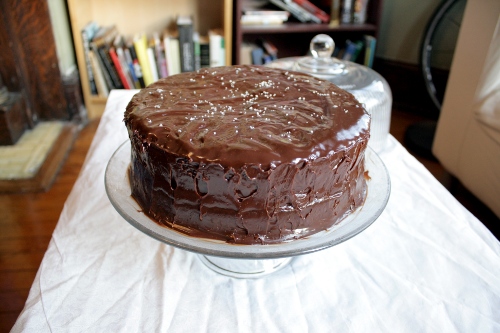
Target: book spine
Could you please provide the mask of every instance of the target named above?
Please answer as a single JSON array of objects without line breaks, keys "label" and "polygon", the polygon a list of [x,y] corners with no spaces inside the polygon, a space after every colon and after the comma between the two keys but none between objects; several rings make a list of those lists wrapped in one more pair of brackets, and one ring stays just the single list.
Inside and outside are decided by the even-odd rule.
[{"label": "book spine", "polygon": [[307,0],[294,0],[292,1],[302,7],[313,15],[317,17],[323,23],[328,23],[330,20],[330,16],[325,12],[315,5],[309,1]]},{"label": "book spine", "polygon": [[376,43],[376,38],[370,35],[366,35],[365,38],[365,50],[364,65],[370,68],[373,68],[373,64],[375,55]]},{"label": "book spine", "polygon": [[116,89],[121,89],[124,87],[123,86],[116,70],[116,69],[113,64],[111,58],[109,54],[109,48],[107,45],[103,45],[98,48],[98,51],[105,68],[107,72],[108,72],[111,79],[111,83],[113,88]]},{"label": "book spine", "polygon": [[122,84],[125,89],[131,89],[131,88],[126,78],[120,62],[118,58],[118,56],[114,47],[109,48],[109,54],[113,63],[115,67]]},{"label": "book spine", "polygon": [[211,67],[225,66],[225,50],[224,39],[222,35],[217,33],[210,34],[209,39],[210,68]]},{"label": "book spine", "polygon": [[104,97],[108,97],[109,93],[109,90],[104,77],[103,72],[98,60],[98,57],[93,50],[89,50],[89,58],[93,71],[95,74],[95,78],[96,86],[98,93],[99,96]]},{"label": "book spine", "polygon": [[84,56],[86,68],[88,79],[90,91],[92,95],[97,95],[98,93],[95,80],[94,77],[94,73],[92,69],[92,66],[89,55],[90,49],[90,38],[91,40],[92,36],[90,36],[90,33],[87,28],[83,28],[81,32],[82,41],[83,45]]},{"label": "book spine", "polygon": [[124,76],[125,80],[126,80],[129,87],[128,89],[132,89],[135,87],[134,82],[134,80],[130,71],[130,69],[122,46],[116,48],[116,51],[119,63],[122,69]]},{"label": "book spine", "polygon": [[343,56],[343,60],[354,62],[356,61],[362,48],[363,48],[363,43],[362,41],[358,41],[354,42],[350,40],[346,40],[346,45],[345,52]]},{"label": "book spine", "polygon": [[305,17],[307,21],[311,21],[315,23],[322,23],[322,21],[318,18],[300,6],[292,0],[282,0],[291,8],[293,8],[298,12]]},{"label": "book spine", "polygon": [[201,68],[203,68],[210,67],[210,49],[209,44],[208,37],[205,37],[200,39],[200,64]]},{"label": "book spine", "polygon": [[109,74],[105,67],[105,66],[99,53],[99,48],[96,44],[92,43],[91,42],[91,46],[94,56],[95,60],[101,71],[105,81],[105,83],[108,88],[109,89],[113,89],[113,84]]},{"label": "book spine", "polygon": [[154,46],[150,46],[146,50],[150,69],[152,77],[152,82],[154,82],[158,81],[159,77],[157,65],[156,61],[155,54]]},{"label": "book spine", "polygon": [[168,76],[167,64],[165,56],[165,51],[163,43],[160,40],[158,33],[154,33],[153,37],[154,43],[154,48],[157,68],[158,70],[158,74],[159,78],[164,78]]},{"label": "book spine", "polygon": [[262,46],[266,53],[270,55],[271,59],[272,60],[276,60],[278,57],[278,50],[276,46],[270,42],[263,40],[262,41]]},{"label": "book spine", "polygon": [[352,23],[353,19],[353,0],[342,0],[341,4],[340,21],[341,24],[347,24]]},{"label": "book spine", "polygon": [[200,37],[198,32],[194,32],[193,35],[194,55],[194,70],[199,70],[201,67],[201,58],[200,41]]},{"label": "book spine", "polygon": [[138,61],[141,67],[145,85],[148,86],[153,82],[153,79],[149,63],[147,52],[147,48],[148,48],[146,35],[142,35],[134,39],[134,46]]},{"label": "book spine", "polygon": [[184,24],[178,24],[177,27],[179,34],[179,46],[181,66],[181,72],[185,72],[194,71],[195,67],[194,51],[193,36],[193,25],[188,23]]},{"label": "book spine", "polygon": [[292,6],[280,0],[270,0],[271,3],[280,8],[286,11],[287,11],[297,19],[302,22],[307,22],[310,20],[302,14],[302,13]]},{"label": "book spine", "polygon": [[251,65],[252,63],[252,51],[255,45],[247,43],[243,43],[240,50],[240,64],[243,65]]},{"label": "book spine", "polygon": [[139,89],[141,88],[141,85],[135,72],[134,63],[131,55],[130,50],[128,47],[124,47],[123,51],[124,53],[125,59],[128,66],[130,75],[133,83],[134,88]]},{"label": "book spine", "polygon": [[264,63],[264,53],[263,49],[259,47],[254,47],[251,52],[252,62],[254,65],[263,65]]},{"label": "book spine", "polygon": [[354,0],[353,15],[353,22],[355,23],[362,24],[366,22],[366,17],[368,4],[369,0]]},{"label": "book spine", "polygon": [[174,75],[180,73],[180,60],[179,45],[179,41],[177,38],[170,36],[164,36],[164,43],[167,63],[167,67],[169,75]]},{"label": "book spine", "polygon": [[340,0],[332,0],[331,4],[330,17],[330,21],[329,25],[332,27],[335,27],[339,25],[340,23]]},{"label": "book spine", "polygon": [[144,78],[140,64],[135,51],[135,46],[133,45],[128,46],[128,47],[131,57],[132,60],[134,73],[139,83],[139,88],[144,88],[146,85],[144,79]]}]

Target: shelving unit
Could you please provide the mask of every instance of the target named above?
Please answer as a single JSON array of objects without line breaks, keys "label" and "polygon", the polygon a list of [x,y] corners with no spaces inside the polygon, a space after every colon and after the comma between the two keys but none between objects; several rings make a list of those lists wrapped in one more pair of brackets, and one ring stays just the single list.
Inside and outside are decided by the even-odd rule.
[{"label": "shelving unit", "polygon": [[263,38],[274,44],[278,49],[279,58],[295,56],[304,56],[309,49],[309,44],[311,40],[316,34],[323,33],[330,35],[336,43],[342,43],[349,38],[353,39],[360,38],[366,34],[376,37],[378,36],[381,15],[382,0],[370,0],[367,12],[367,21],[363,24],[342,24],[336,27],[331,27],[327,24],[320,24],[293,22],[287,22],[281,25],[246,26],[240,25],[241,16],[247,0],[234,0],[233,13],[233,41],[232,58],[234,64],[240,64],[240,52],[243,41],[255,43],[258,38]]},{"label": "shelving unit", "polygon": [[194,19],[195,29],[205,36],[210,28],[224,28],[226,47],[226,64],[232,64],[232,26],[233,0],[217,0],[213,1],[193,0],[180,1],[174,0],[146,0],[142,1],[132,0],[68,0],[68,7],[77,60],[84,99],[89,118],[97,118],[103,113],[107,99],[91,94],[85,64],[83,45],[81,35],[81,30],[88,22],[93,20],[102,25],[108,25],[115,24],[122,35],[133,36],[138,33],[150,34],[154,32],[162,32],[171,24],[177,15],[191,15]]},{"label": "shelving unit", "polygon": [[194,19],[196,30],[205,35],[209,29],[220,27],[224,29],[226,48],[226,65],[240,64],[240,51],[243,41],[253,42],[260,38],[264,38],[276,45],[279,51],[278,57],[302,56],[307,53],[311,39],[318,33],[327,33],[338,43],[343,43],[347,38],[355,39],[367,34],[377,37],[380,23],[382,0],[370,0],[365,24],[346,24],[331,28],[328,24],[319,24],[288,22],[279,26],[242,26],[240,22],[242,10],[246,0],[217,0],[213,1],[193,0],[180,1],[174,0],[147,0],[143,1],[129,0],[68,0],[68,7],[84,99],[89,118],[99,117],[103,112],[107,99],[91,94],[86,73],[83,46],[81,38],[81,30],[89,21],[94,20],[101,25],[116,24],[118,31],[124,35],[132,36],[138,33],[162,32],[173,20],[178,15],[191,15]]}]

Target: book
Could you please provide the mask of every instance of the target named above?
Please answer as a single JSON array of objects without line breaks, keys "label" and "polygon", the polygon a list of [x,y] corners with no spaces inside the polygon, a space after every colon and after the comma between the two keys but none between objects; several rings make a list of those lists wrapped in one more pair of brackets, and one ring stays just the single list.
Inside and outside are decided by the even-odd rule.
[{"label": "book", "polygon": [[[126,48],[124,39],[122,35],[118,35],[114,40],[113,45],[117,58],[117,63],[115,63],[115,67],[117,67],[123,76],[119,75],[125,88],[128,86],[128,89],[132,89],[135,87],[134,83],[134,79],[132,75],[131,68],[132,63],[129,65],[125,56],[124,48],[125,50]],[[123,82],[124,79],[126,83]]]},{"label": "book", "polygon": [[320,23],[329,23],[330,19],[330,15],[329,15],[321,9],[312,3],[308,0],[293,0],[293,2],[297,4],[316,17],[322,22]]},{"label": "book", "polygon": [[91,41],[92,46],[93,45],[100,46],[104,44],[108,44],[112,43],[118,34],[118,31],[115,25],[108,25],[110,26],[105,26],[99,27]]},{"label": "book", "polygon": [[123,68],[118,57],[118,55],[114,46],[113,46],[109,48],[109,54],[123,86],[123,88],[127,89],[131,89],[132,85],[130,81],[126,76]]},{"label": "book", "polygon": [[287,11],[294,17],[301,22],[306,22],[310,21],[309,17],[306,15],[300,10],[295,6],[292,5],[288,2],[287,2],[280,0],[269,0],[272,4],[283,10]]},{"label": "book", "polygon": [[354,11],[353,5],[353,1],[355,0],[341,0],[340,23],[343,24],[347,24],[352,23],[353,19],[353,9]]},{"label": "book", "polygon": [[249,16],[284,16],[289,17],[290,13],[288,11],[284,10],[277,10],[261,8],[256,8],[254,9],[243,9],[243,14]]},{"label": "book", "polygon": [[111,46],[107,43],[102,45],[97,48],[98,54],[101,60],[101,62],[104,66],[104,70],[109,74],[110,82],[111,82],[109,88],[112,89],[122,89],[124,88],[119,76],[118,72],[111,58],[109,51]]},{"label": "book", "polygon": [[340,1],[342,0],[331,0],[330,17],[330,21],[329,23],[330,27],[337,27],[340,23]]},{"label": "book", "polygon": [[290,15],[290,12],[281,10],[247,10],[242,13],[241,19],[241,25],[278,25],[282,24],[287,21]]},{"label": "book", "polygon": [[153,32],[153,42],[155,54],[156,64],[156,66],[158,70],[158,74],[159,78],[164,78],[168,76],[167,64],[166,62],[164,46],[163,42],[160,39],[159,35],[156,31],[154,34]]},{"label": "book", "polygon": [[134,89],[135,87],[134,79],[131,70],[130,66],[126,59],[123,45],[118,46],[118,44],[115,48],[117,54],[118,60],[120,65],[127,84],[130,87],[127,89]]},{"label": "book", "polygon": [[99,29],[96,33],[94,37],[91,42],[91,46],[94,51],[95,56],[99,58],[99,63],[102,68],[105,79],[109,89],[122,89],[123,85],[120,79],[117,71],[110,56],[109,51],[110,48],[118,35],[118,31],[115,25],[105,26]]},{"label": "book", "polygon": [[[124,46],[123,49],[124,56],[126,60],[127,64],[129,68],[129,72],[133,82],[134,86],[134,88],[139,89],[141,88],[141,84],[138,77],[135,69],[134,64],[130,50],[128,46]],[[141,77],[142,79],[142,73],[140,73]]]},{"label": "book", "polygon": [[343,60],[351,61],[352,62],[356,62],[357,59],[364,45],[363,41],[356,41],[346,40],[346,44],[345,51],[343,55]]},{"label": "book", "polygon": [[82,40],[83,46],[83,52],[85,61],[85,65],[87,74],[90,91],[91,95],[97,95],[98,93],[95,81],[94,74],[91,63],[89,55],[90,49],[90,42],[93,38],[97,31],[98,31],[99,27],[95,21],[91,21],[82,28],[81,33]]},{"label": "book", "polygon": [[243,65],[250,65],[253,63],[252,60],[252,51],[254,47],[258,47],[256,45],[248,43],[242,43],[242,45],[240,51],[240,64]]},{"label": "book", "polygon": [[278,50],[276,46],[270,42],[266,40],[260,40],[259,43],[262,47],[266,54],[264,58],[264,63],[268,63],[269,62],[277,59],[278,57]]},{"label": "book", "polygon": [[353,15],[353,22],[355,23],[362,24],[366,22],[367,9],[369,0],[354,0]]},{"label": "book", "polygon": [[199,70],[201,67],[201,57],[200,40],[200,36],[198,32],[193,32],[193,36],[194,54],[194,70]]},{"label": "book", "polygon": [[178,32],[180,57],[181,72],[186,72],[193,71],[195,68],[194,50],[193,35],[193,22],[190,16],[178,16],[176,23]]},{"label": "book", "polygon": [[261,48],[257,46],[252,49],[251,54],[252,60],[252,64],[257,65],[263,65],[264,63],[264,50]]},{"label": "book", "polygon": [[210,67],[210,54],[209,37],[207,36],[200,36],[199,42],[200,52],[200,67],[203,68]]},{"label": "book", "polygon": [[151,74],[151,76],[152,82],[156,82],[159,78],[159,74],[156,61],[154,45],[149,45],[146,51],[149,67]]},{"label": "book", "polygon": [[181,72],[180,63],[180,58],[179,41],[175,32],[171,31],[166,31],[163,36],[165,52],[165,56],[167,64],[167,72],[171,75],[179,74]]},{"label": "book", "polygon": [[291,8],[292,8],[298,12],[306,18],[306,22],[322,23],[321,19],[312,14],[301,6],[297,4],[294,0],[281,0],[284,2]]},{"label": "book", "polygon": [[225,44],[223,30],[221,29],[210,29],[209,32],[209,47],[210,63],[210,67],[225,66]]},{"label": "book", "polygon": [[143,88],[146,86],[145,83],[141,67],[135,51],[135,47],[132,40],[132,42],[127,43],[127,48],[129,51],[132,60],[133,66],[133,70],[139,84],[139,88]]},{"label": "book", "polygon": [[377,41],[375,37],[370,35],[366,35],[364,36],[365,42],[365,47],[364,62],[363,64],[368,67],[371,68],[373,67],[374,57],[375,57],[376,41]]},{"label": "book", "polygon": [[109,93],[109,90],[104,77],[103,73],[102,68],[97,59],[98,57],[95,55],[94,50],[89,50],[88,55],[89,55],[89,59],[94,75],[95,82],[96,84],[96,88],[99,96],[104,97],[108,97]]},{"label": "book", "polygon": [[153,78],[149,62],[148,53],[147,55],[148,43],[147,38],[145,34],[141,34],[134,37],[133,43],[136,55],[137,55],[138,62],[141,68],[144,81],[145,85],[147,86],[153,82]]},{"label": "book", "polygon": [[112,42],[116,36],[117,31],[115,26],[104,26],[99,28],[94,37],[90,42],[90,48],[93,52],[96,63],[100,69],[106,85],[109,90],[115,88],[109,72],[106,67],[104,63],[103,58],[107,59],[106,55],[103,57],[100,55],[99,48],[104,45]]}]

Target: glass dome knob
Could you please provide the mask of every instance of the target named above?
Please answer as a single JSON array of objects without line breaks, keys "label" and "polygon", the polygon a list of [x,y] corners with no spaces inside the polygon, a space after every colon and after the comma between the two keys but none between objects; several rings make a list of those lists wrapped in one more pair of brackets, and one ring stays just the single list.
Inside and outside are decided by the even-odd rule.
[{"label": "glass dome knob", "polygon": [[330,58],[332,55],[334,50],[335,44],[332,38],[325,34],[319,34],[312,39],[310,43],[310,51],[314,58]]}]

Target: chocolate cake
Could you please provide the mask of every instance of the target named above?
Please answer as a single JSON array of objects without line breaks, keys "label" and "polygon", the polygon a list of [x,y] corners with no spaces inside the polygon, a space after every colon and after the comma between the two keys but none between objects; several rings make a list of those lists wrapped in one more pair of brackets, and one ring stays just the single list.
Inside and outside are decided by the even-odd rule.
[{"label": "chocolate cake", "polygon": [[363,204],[366,193],[364,156],[369,136],[370,117],[362,105],[349,93],[328,82],[302,73],[257,66],[230,66],[204,69],[172,76],[160,80],[137,93],[128,104],[124,119],[132,145],[130,176],[132,195],[146,214],[159,223],[192,236],[210,238],[238,244],[264,244],[284,242],[304,237],[329,228]]}]

